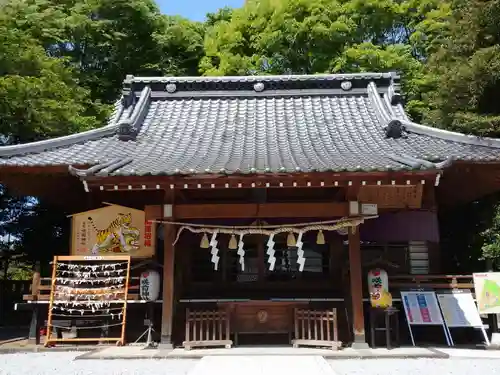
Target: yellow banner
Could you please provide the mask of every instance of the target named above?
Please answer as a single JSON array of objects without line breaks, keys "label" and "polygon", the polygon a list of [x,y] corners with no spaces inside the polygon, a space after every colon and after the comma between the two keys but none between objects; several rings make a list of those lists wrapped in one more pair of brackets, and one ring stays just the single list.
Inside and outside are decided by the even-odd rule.
[{"label": "yellow banner", "polygon": [[155,225],[150,221],[146,222],[144,211],[116,205],[110,205],[105,207],[72,215],[72,232],[71,255],[97,255],[101,256],[112,255],[130,255],[131,257],[140,258],[152,257],[155,253]]}]

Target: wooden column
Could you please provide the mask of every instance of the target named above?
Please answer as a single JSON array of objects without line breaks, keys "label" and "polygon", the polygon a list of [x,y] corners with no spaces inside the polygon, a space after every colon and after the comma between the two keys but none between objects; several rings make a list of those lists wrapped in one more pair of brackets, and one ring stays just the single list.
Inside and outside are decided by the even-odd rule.
[{"label": "wooden column", "polygon": [[353,332],[353,336],[354,338],[352,346],[353,348],[360,349],[368,348],[368,344],[366,343],[364,321],[362,279],[362,271],[360,245],[359,227],[358,226],[349,227],[348,235],[349,251],[350,285],[351,289]]},{"label": "wooden column", "polygon": [[[169,348],[173,347],[172,336],[173,317],[174,307],[174,268],[175,248],[173,244],[175,237],[175,226],[170,224],[164,224],[164,260],[163,275],[162,312],[161,335],[161,345],[164,347]],[[165,220],[173,220],[172,216],[168,217],[165,217]]]}]

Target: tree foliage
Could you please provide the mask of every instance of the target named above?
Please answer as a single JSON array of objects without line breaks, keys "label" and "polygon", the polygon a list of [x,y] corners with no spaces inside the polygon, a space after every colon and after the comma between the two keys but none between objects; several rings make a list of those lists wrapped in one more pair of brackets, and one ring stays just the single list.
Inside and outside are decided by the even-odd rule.
[{"label": "tree foliage", "polygon": [[407,97],[407,107],[411,115],[419,119],[428,106],[422,94],[430,83],[426,75],[426,63],[430,55],[436,51],[448,31],[451,13],[451,2],[435,0],[257,0],[249,0],[242,8],[234,10],[229,17],[226,13],[209,19],[210,25],[205,40],[205,54],[200,63],[201,73],[206,75],[291,74],[332,73],[371,71],[399,71],[403,76],[403,87]]},{"label": "tree foliage", "polygon": [[88,110],[92,105],[85,88],[80,87],[72,69],[68,67],[65,61],[48,57],[42,47],[34,40],[19,30],[9,28],[0,24],[0,133],[12,142],[24,142],[53,136],[62,135],[91,128],[97,126],[97,117],[88,114]]},{"label": "tree foliage", "polygon": [[500,1],[464,0],[456,0],[454,4],[452,21],[442,47],[430,56],[428,64],[429,75],[434,82],[433,89],[427,93],[428,110],[425,116],[425,120],[434,125],[462,132],[484,136],[500,136],[500,108],[496,99],[500,93]]},{"label": "tree foliage", "polygon": [[[193,22],[181,17],[161,14],[154,0],[9,0],[0,6],[0,142],[17,143],[74,133],[102,125],[112,103],[120,97],[122,81],[126,75],[239,75],[365,72],[370,71],[397,71],[401,74],[406,108],[414,119],[431,125],[479,135],[500,136],[500,107],[495,102],[500,93],[500,0],[247,0],[240,9],[224,8],[207,15],[206,22]],[[15,245],[24,251],[37,242],[36,230],[49,233],[52,249],[64,245],[64,222],[41,202],[31,205],[29,198],[13,199],[5,190],[0,193],[1,216],[18,217],[14,222],[0,218],[0,234],[11,233],[17,241]],[[487,226],[476,227],[471,244],[476,250],[484,244],[485,255],[496,253],[500,229],[486,219],[491,213],[487,209],[489,203],[470,208]]]}]

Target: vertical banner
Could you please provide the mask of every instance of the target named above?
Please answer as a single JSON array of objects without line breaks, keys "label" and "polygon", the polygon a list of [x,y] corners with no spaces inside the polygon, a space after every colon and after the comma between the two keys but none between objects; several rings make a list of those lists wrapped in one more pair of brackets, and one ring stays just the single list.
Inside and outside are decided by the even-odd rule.
[{"label": "vertical banner", "polygon": [[151,221],[146,221],[144,211],[116,205],[110,205],[105,207],[72,215],[72,230],[71,255],[95,256],[118,255],[129,255],[134,258],[145,258],[154,256],[155,252],[155,227]]}]

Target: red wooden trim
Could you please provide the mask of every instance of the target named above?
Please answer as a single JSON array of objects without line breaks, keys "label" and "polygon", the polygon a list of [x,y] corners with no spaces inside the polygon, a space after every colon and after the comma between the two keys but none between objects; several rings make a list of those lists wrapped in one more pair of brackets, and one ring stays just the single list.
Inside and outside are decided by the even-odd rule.
[{"label": "red wooden trim", "polygon": [[277,203],[255,204],[196,204],[174,205],[174,215],[178,220],[215,218],[219,219],[226,218],[302,218],[309,217],[313,218],[330,217],[330,218],[348,216],[349,214],[349,207],[347,202],[335,202],[333,203]]}]

